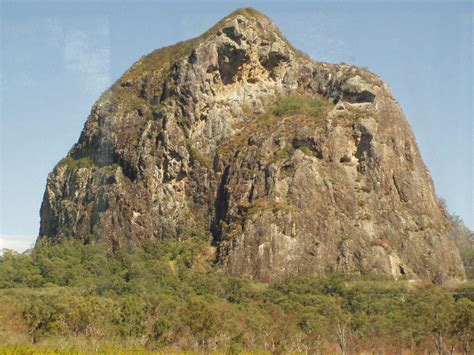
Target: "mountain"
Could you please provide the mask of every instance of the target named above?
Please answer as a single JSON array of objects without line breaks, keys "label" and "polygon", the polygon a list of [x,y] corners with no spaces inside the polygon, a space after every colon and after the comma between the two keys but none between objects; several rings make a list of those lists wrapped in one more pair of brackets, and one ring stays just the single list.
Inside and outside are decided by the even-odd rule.
[{"label": "mountain", "polygon": [[439,282],[464,279],[464,270],[458,251],[449,236],[452,224],[436,196],[431,177],[422,160],[412,132],[398,104],[383,81],[368,70],[348,65],[316,62],[294,48],[268,18],[252,9],[241,9],[229,15],[200,37],[157,50],[139,60],[95,103],[78,142],[49,175],[41,209],[40,241],[55,242],[72,236],[85,242],[104,242],[113,250],[134,247],[151,238],[180,240],[211,235],[216,264],[222,271],[266,281],[290,274],[329,274],[334,272],[381,273]]}]

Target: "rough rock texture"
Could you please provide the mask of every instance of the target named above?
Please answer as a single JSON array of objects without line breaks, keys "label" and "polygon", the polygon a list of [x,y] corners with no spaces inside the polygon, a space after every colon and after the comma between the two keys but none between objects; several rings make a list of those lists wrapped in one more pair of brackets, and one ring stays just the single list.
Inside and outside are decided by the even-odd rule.
[{"label": "rough rock texture", "polygon": [[293,48],[270,20],[254,10],[244,9],[233,13],[203,35],[195,39],[155,51],[134,64],[94,105],[78,142],[49,175],[41,211],[40,238],[54,241],[66,236],[109,243],[113,249],[138,245],[148,238],[184,238],[212,233],[217,265],[226,272],[267,280],[294,273],[377,272],[441,282],[463,278],[464,272],[458,251],[448,236],[451,225],[436,197],[430,175],[422,161],[412,132],[398,104],[383,81],[369,71],[351,66],[315,62]]}]

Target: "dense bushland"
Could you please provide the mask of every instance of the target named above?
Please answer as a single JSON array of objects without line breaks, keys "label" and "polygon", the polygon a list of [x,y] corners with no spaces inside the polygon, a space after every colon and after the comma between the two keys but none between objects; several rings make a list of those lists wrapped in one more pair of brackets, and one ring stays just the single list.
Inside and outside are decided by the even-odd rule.
[{"label": "dense bushland", "polygon": [[29,349],[65,349],[83,351],[99,350],[114,352],[116,348],[160,350],[220,351],[263,350],[271,352],[290,352],[381,351],[398,352],[401,348],[414,353],[424,349],[440,353],[452,351],[468,353],[474,336],[474,304],[469,283],[457,290],[447,290],[436,286],[415,284],[406,280],[396,281],[385,277],[372,275],[363,276],[335,275],[329,278],[293,277],[269,284],[258,283],[244,278],[231,277],[214,270],[212,266],[212,251],[206,241],[191,238],[182,242],[160,241],[148,242],[140,249],[112,254],[101,244],[84,245],[74,240],[66,240],[56,245],[39,245],[29,255],[6,251],[0,258],[0,340],[4,352]]}]

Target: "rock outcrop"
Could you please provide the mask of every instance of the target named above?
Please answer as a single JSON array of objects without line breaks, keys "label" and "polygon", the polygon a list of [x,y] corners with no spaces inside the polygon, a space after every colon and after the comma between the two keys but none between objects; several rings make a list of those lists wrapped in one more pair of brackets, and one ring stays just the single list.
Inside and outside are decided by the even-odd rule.
[{"label": "rock outcrop", "polygon": [[218,267],[227,272],[267,281],[292,273],[376,272],[442,282],[463,277],[464,271],[457,249],[448,237],[450,223],[435,194],[431,177],[423,163],[412,132],[398,104],[383,81],[369,71],[352,66],[315,62],[291,46],[270,20],[252,9],[237,10],[198,38],[155,51],[135,63],[94,105],[78,142],[49,175],[41,211],[40,240],[56,241],[65,236],[108,243],[112,249],[137,246],[149,238],[183,238],[212,235]]}]

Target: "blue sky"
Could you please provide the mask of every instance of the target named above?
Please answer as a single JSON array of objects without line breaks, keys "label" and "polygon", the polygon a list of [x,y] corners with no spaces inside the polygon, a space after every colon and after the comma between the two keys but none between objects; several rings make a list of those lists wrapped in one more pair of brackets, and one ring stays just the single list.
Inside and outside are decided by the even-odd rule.
[{"label": "blue sky", "polygon": [[446,199],[449,210],[462,218],[469,227],[474,228],[473,205],[473,30],[473,6],[471,1],[198,1],[42,1],[0,0],[0,198],[0,247],[23,249],[35,240],[39,227],[39,211],[48,173],[76,142],[93,103],[103,91],[139,58],[157,48],[199,35],[220,19],[239,7],[252,6],[271,17],[294,45],[318,61],[341,62],[367,67],[387,82],[402,108],[415,133],[424,160],[432,174],[438,195]]}]

